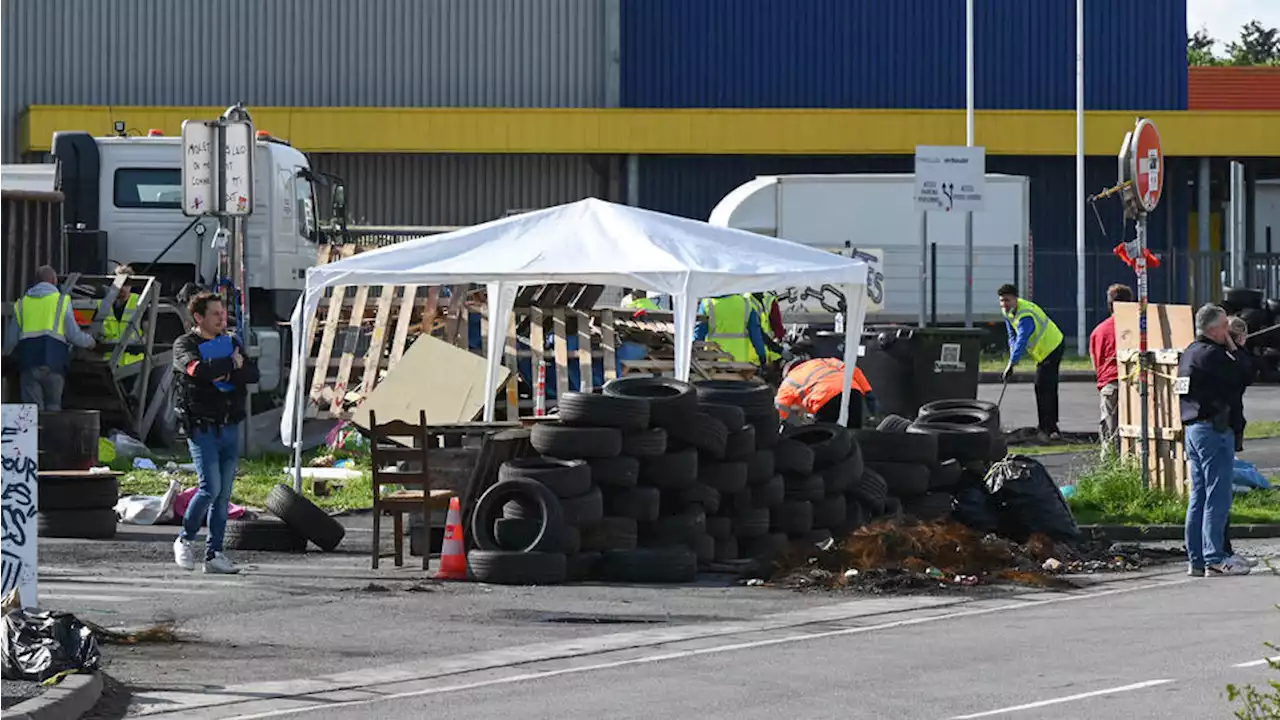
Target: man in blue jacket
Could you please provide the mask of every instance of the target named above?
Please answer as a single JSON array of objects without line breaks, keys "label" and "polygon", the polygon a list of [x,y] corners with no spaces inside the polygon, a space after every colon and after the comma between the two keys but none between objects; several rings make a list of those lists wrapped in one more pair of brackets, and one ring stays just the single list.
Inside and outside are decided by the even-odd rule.
[{"label": "man in blue jacket", "polygon": [[5,335],[3,352],[6,356],[17,350],[16,361],[20,374],[20,402],[35,404],[40,411],[61,411],[65,377],[70,362],[70,345],[90,349],[96,344],[93,338],[79,328],[74,315],[71,298],[56,287],[57,273],[50,265],[38,267],[36,274],[37,282],[15,303],[14,314]]},{"label": "man in blue jacket", "polygon": [[1020,298],[1015,285],[1005,284],[998,289],[999,301],[1006,323],[1010,349],[1010,358],[1003,375],[1004,382],[1008,381],[1019,361],[1028,356],[1035,364],[1035,390],[1038,418],[1038,428],[1043,438],[1056,440],[1061,438],[1058,425],[1059,415],[1058,398],[1059,370],[1065,347],[1061,331],[1040,307],[1031,301]]}]

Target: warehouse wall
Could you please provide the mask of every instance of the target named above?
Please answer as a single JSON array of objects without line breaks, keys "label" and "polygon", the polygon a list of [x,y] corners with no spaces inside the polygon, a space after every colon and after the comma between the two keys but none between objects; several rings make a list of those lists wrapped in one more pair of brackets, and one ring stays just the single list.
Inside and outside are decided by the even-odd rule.
[{"label": "warehouse wall", "polygon": [[577,155],[341,154],[311,154],[315,169],[337,175],[346,181],[349,212],[354,221],[372,224],[437,225],[469,225],[501,217],[509,210],[542,208],[590,197],[607,198],[606,158]]},{"label": "warehouse wall", "polygon": [[[622,57],[622,105],[630,107],[770,107],[959,108],[965,105],[965,1],[951,0],[624,0],[621,17]],[[975,7],[975,87],[977,107],[997,109],[1067,109],[1075,103],[1075,0],[977,0]],[[1091,109],[1186,109],[1186,0],[1143,0],[1139,2],[1086,2],[1086,106]]]},{"label": "warehouse wall", "polygon": [[[398,106],[592,107],[604,104],[606,88],[604,3],[588,0],[202,0],[3,0],[0,35],[3,45],[2,92],[4,160],[12,162],[18,113],[31,104],[108,105],[230,105],[239,100],[251,106]],[[85,128],[106,134],[111,128]]]},{"label": "warehouse wall", "polygon": [[[840,157],[764,156],[645,156],[640,158],[640,203],[647,208],[705,220],[715,205],[731,190],[759,175],[817,173],[912,173],[912,156],[844,156]],[[1027,175],[1031,181],[1031,223],[1034,251],[1033,296],[1068,334],[1074,334],[1076,310],[1075,234],[1076,202],[1074,157],[1026,157],[992,156],[987,159],[988,172]],[[1086,218],[1086,244],[1089,254],[1086,266],[1087,320],[1091,327],[1105,316],[1104,290],[1112,281],[1133,284],[1133,273],[1110,253],[1122,234],[1119,203],[1104,201],[1097,206],[1107,229],[1105,237],[1092,211]],[[1166,198],[1149,223],[1150,246],[1158,252],[1187,247],[1186,214],[1191,206],[1185,185],[1195,161],[1170,161]],[[1186,275],[1185,258],[1181,265],[1172,262],[1151,275],[1151,297],[1168,302],[1182,299]],[[1086,188],[1099,189],[1115,183],[1116,170],[1114,158],[1090,157],[1086,164]],[[976,297],[975,307],[988,300]],[[1019,278],[1025,288],[1028,279]]]}]

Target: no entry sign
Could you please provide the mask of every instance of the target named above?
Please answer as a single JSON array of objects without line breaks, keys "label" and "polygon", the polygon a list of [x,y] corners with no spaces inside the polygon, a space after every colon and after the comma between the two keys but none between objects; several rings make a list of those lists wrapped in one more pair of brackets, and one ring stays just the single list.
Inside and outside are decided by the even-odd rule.
[{"label": "no entry sign", "polygon": [[1132,134],[1129,162],[1131,163],[1130,176],[1134,185],[1134,194],[1137,202],[1145,212],[1154,211],[1162,195],[1163,183],[1164,160],[1159,133],[1154,123],[1148,119],[1140,119]]}]

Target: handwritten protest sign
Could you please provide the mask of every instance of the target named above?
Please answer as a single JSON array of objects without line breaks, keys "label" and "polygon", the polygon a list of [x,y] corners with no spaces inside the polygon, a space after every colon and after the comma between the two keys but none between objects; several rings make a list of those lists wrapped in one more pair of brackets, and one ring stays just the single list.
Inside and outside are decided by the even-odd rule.
[{"label": "handwritten protest sign", "polygon": [[7,594],[17,586],[24,606],[35,607],[37,603],[37,467],[38,453],[37,432],[38,410],[35,404],[3,404],[0,428],[0,517],[2,523],[0,578],[0,594]]}]

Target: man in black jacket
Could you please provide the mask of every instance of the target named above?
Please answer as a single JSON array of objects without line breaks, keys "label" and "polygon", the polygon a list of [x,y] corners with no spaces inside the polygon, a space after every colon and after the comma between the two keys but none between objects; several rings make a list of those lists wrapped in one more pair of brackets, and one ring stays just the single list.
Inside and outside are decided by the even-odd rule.
[{"label": "man in black jacket", "polygon": [[246,386],[259,380],[256,365],[245,357],[239,341],[226,333],[226,309],[220,296],[201,291],[189,300],[188,309],[196,327],[174,343],[175,404],[179,423],[187,434],[190,453],[199,479],[198,491],[190,502],[183,520],[183,528],[174,544],[175,562],[185,570],[194,570],[197,558],[195,540],[207,516],[208,536],[203,566],[205,573],[234,574],[240,570],[221,552],[232,489],[239,459],[241,424],[245,418]]},{"label": "man in black jacket", "polygon": [[1231,426],[1232,407],[1242,393],[1242,370],[1232,354],[1237,349],[1228,329],[1226,313],[1217,305],[1205,305],[1195,315],[1197,338],[1181,355],[1175,388],[1178,392],[1191,480],[1191,485],[1185,532],[1191,575],[1215,576],[1248,574],[1249,567],[1226,554],[1225,529],[1231,507],[1233,466],[1235,444]]}]

